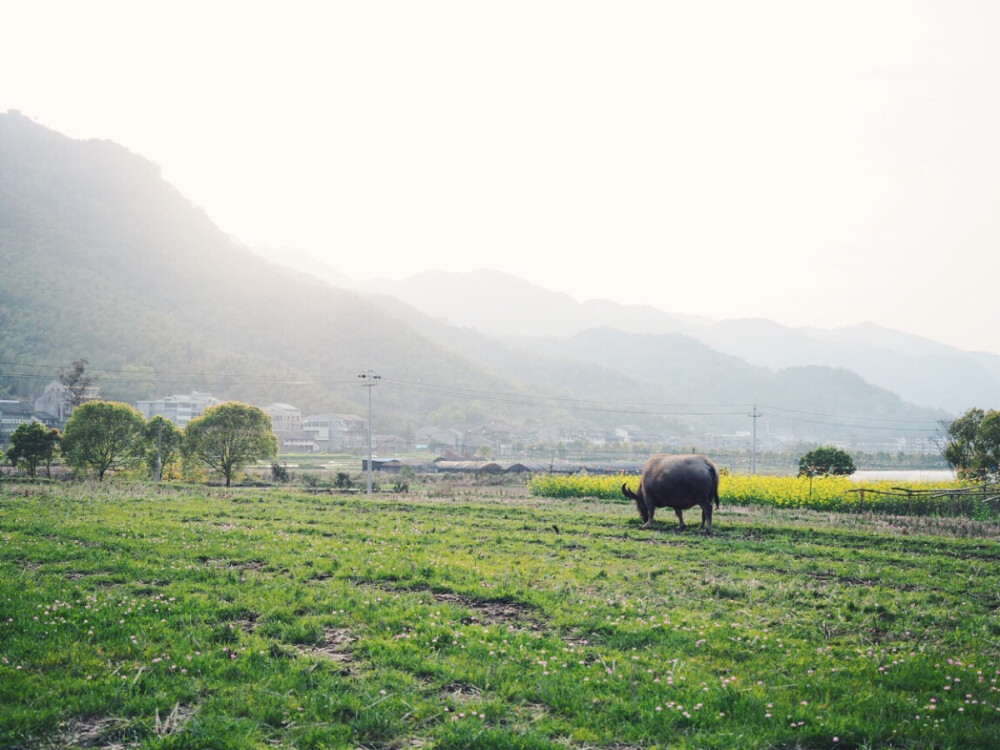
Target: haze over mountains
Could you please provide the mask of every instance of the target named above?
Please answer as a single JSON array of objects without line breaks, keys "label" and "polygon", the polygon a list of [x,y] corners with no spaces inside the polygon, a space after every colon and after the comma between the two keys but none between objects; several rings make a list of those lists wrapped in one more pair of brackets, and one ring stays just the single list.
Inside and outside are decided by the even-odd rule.
[{"label": "haze over mountains", "polygon": [[406,434],[425,424],[504,420],[520,425],[556,422],[610,428],[624,423],[685,434],[750,429],[747,409],[758,403],[768,414],[767,429],[818,441],[850,435],[929,436],[940,420],[972,406],[989,406],[1000,389],[1000,357],[966,352],[873,326],[834,330],[790,329],[765,321],[713,321],[668,314],[657,309],[596,301],[583,303],[498,273],[447,274],[427,272],[401,282],[373,281],[358,284],[303,256],[293,269],[278,267],[221,232],[207,215],[163,181],[156,166],[110,141],[74,141],[13,113],[0,116],[0,394],[24,398],[76,358],[86,357],[105,395],[131,400],[199,390],[255,403],[290,402],[309,414],[330,411],[362,413],[366,396],[356,376],[371,366],[384,377],[377,391],[375,430]]},{"label": "haze over mountains", "polygon": [[[994,403],[1000,395],[1000,357],[986,352],[969,352],[939,342],[869,323],[832,329],[804,327],[795,328],[760,319],[713,320],[704,317],[677,315],[646,305],[624,305],[603,299],[578,302],[566,294],[551,291],[509,274],[486,270],[463,273],[429,271],[398,281],[381,278],[353,281],[305,253],[289,256],[283,251],[283,262],[342,288],[365,290],[395,297],[436,318],[505,339],[542,338],[566,338],[593,328],[609,328],[635,334],[683,334],[752,364],[777,370],[812,365],[847,369],[912,403],[958,414],[973,406]],[[257,252],[275,258],[275,252],[257,248]]]}]

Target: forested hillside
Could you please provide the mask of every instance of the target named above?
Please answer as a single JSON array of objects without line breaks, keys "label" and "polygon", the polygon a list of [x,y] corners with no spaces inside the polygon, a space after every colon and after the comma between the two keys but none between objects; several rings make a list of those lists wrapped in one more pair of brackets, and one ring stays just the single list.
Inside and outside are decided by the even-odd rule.
[{"label": "forested hillside", "polygon": [[[71,140],[13,112],[0,118],[0,395],[28,398],[72,361],[85,357],[104,396],[132,400],[200,390],[253,403],[290,402],[309,414],[323,411],[362,412],[367,394],[356,376],[369,367],[381,373],[376,429],[406,433],[422,424],[504,419],[519,425],[552,422],[610,427],[630,422],[648,429],[699,430],[746,429],[745,409],[755,402],[774,404],[787,414],[772,413],[773,429],[797,431],[805,412],[933,424],[939,413],[915,408],[845,372],[826,368],[770,370],[715,351],[687,337],[630,334],[605,330],[541,342],[507,342],[434,319],[395,299],[343,290],[268,262],[229,237],[160,176],[158,166],[112,142]],[[828,419],[822,427],[830,434],[863,433],[871,423],[854,419],[847,427]],[[729,416],[707,419],[695,413],[704,404],[726,405]]]},{"label": "forested hillside", "polygon": [[[110,142],[69,140],[15,114],[0,115],[0,356],[3,388],[16,395],[27,395],[52,373],[51,366],[86,357],[107,394],[114,395],[121,370],[151,367],[155,374],[143,396],[202,389],[229,398],[290,401],[309,411],[359,409],[363,398],[356,374],[370,366],[402,381],[433,380],[489,390],[510,390],[517,386],[424,338],[359,295],[335,289],[267,263],[223,234],[208,218],[161,178],[156,166]],[[393,410],[412,417],[441,406],[442,396],[418,394],[404,398],[386,387],[381,396]],[[33,379],[17,377],[18,372],[39,375]]]}]

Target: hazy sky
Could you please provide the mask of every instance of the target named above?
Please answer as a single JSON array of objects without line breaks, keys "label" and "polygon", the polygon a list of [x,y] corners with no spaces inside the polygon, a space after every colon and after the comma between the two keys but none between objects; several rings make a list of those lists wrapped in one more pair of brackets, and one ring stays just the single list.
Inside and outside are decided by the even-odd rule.
[{"label": "hazy sky", "polygon": [[1000,349],[1000,2],[807,2],[458,1],[454,2],[51,2],[5,2],[0,40],[0,111],[15,109],[68,136],[110,138],[160,164],[164,175],[225,229],[248,243],[310,250],[352,278],[400,278],[425,269],[506,271],[581,300],[598,297],[713,317],[766,317],[791,325],[839,326],[868,320],[972,349]]}]

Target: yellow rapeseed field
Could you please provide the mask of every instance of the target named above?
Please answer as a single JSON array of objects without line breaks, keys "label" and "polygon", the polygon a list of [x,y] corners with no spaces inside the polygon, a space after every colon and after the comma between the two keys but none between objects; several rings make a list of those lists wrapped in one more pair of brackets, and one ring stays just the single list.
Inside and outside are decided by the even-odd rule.
[{"label": "yellow rapeseed field", "polygon": [[[723,474],[720,481],[720,499],[723,504],[768,506],[782,508],[805,508],[832,512],[937,513],[972,515],[977,508],[975,499],[949,497],[945,491],[960,489],[963,485],[958,482],[928,483],[902,483],[897,481],[855,482],[846,477],[821,477],[753,476]],[[625,482],[634,490],[638,487],[638,475],[595,476],[591,475],[540,475],[530,481],[529,486],[534,496],[559,498],[576,497],[590,497],[627,502],[620,491]],[[932,494],[928,490],[941,490],[941,495]],[[913,491],[912,497],[905,494],[906,489]]]}]

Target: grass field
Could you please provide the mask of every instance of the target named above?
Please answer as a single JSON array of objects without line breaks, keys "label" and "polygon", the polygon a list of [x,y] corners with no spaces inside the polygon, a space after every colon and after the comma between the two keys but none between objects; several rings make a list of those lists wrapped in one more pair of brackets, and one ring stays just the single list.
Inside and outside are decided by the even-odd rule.
[{"label": "grass field", "polygon": [[953,518],[847,515],[786,508],[721,507],[712,537],[677,530],[673,517],[651,530],[641,529],[634,507],[618,503],[537,498],[520,488],[475,488],[436,496],[315,496],[277,491],[131,485],[0,485],[0,748],[411,748],[1000,748],[1000,527],[995,521]]}]

